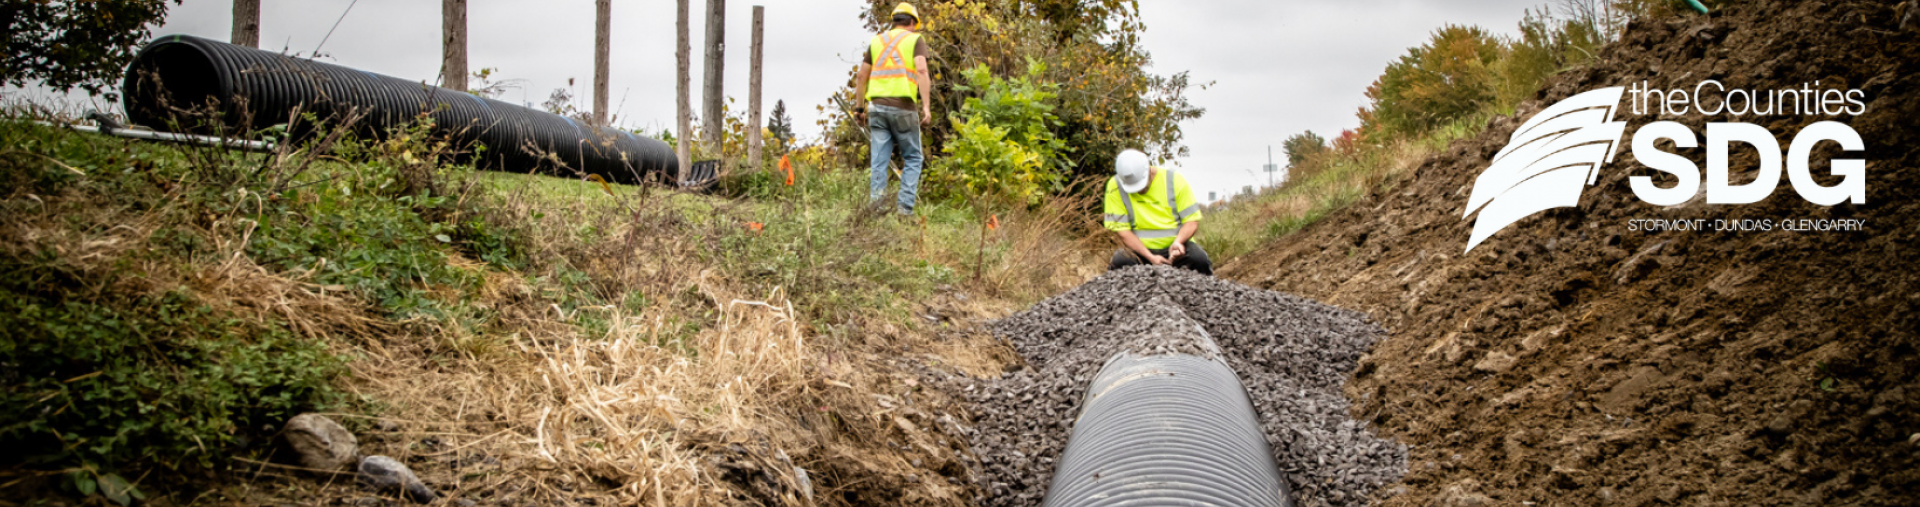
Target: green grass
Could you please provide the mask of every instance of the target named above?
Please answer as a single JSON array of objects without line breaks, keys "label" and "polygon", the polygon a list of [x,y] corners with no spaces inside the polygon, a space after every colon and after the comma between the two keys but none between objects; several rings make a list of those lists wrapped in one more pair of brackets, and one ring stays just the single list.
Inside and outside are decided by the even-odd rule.
[{"label": "green grass", "polygon": [[[244,191],[223,178],[247,173],[260,158],[129,141],[38,126],[5,117],[0,126],[0,180],[7,189],[0,206],[0,312],[0,402],[0,446],[9,449],[0,466],[68,472],[61,478],[82,492],[143,475],[141,469],[170,473],[218,467],[245,442],[266,442],[273,427],[298,412],[341,407],[349,399],[334,383],[346,369],[327,343],[298,332],[281,316],[245,311],[205,290],[247,292],[255,287],[229,284],[240,237],[260,239],[294,231],[279,219],[284,201]],[[204,164],[219,164],[227,170],[207,170]],[[315,183],[310,189],[337,187]]]},{"label": "green grass", "polygon": [[1290,169],[1304,174],[1276,188],[1235,200],[1222,209],[1208,212],[1210,222],[1205,239],[1210,253],[1221,263],[1253,252],[1266,243],[1280,240],[1309,226],[1348,206],[1377,187],[1396,183],[1428,156],[1454,141],[1479,134],[1494,113],[1489,112],[1470,116],[1447,124],[1423,135],[1374,146],[1363,146],[1351,152],[1331,151],[1302,163],[1303,167]]}]

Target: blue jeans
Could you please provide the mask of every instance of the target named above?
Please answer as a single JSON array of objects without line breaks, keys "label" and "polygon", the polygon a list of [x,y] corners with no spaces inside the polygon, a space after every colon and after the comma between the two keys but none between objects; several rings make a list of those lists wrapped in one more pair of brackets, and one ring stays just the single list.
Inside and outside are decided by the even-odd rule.
[{"label": "blue jeans", "polygon": [[924,159],[920,131],[920,119],[917,111],[875,104],[870,106],[868,116],[871,143],[870,202],[879,200],[883,195],[889,179],[888,165],[897,146],[904,163],[898,201],[900,212],[909,214],[913,212]]}]

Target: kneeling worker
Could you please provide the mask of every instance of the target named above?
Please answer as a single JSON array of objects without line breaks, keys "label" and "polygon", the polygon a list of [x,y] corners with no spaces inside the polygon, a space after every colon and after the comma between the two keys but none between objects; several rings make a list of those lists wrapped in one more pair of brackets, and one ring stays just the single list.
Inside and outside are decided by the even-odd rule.
[{"label": "kneeling worker", "polygon": [[1191,239],[1197,233],[1202,215],[1186,179],[1172,171],[1150,166],[1147,155],[1137,150],[1121,151],[1115,162],[1116,176],[1108,181],[1104,195],[1105,227],[1116,232],[1124,246],[1115,253],[1110,263],[1109,270],[1139,264],[1170,265],[1212,276],[1211,264],[1205,251]]}]

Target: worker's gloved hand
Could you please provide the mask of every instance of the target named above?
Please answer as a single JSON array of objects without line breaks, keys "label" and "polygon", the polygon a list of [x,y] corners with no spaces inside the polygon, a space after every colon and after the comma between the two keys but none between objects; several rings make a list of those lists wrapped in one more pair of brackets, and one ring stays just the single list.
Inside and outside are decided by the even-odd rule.
[{"label": "worker's gloved hand", "polygon": [[1185,253],[1184,244],[1177,242],[1170,245],[1168,249],[1169,253],[1168,259],[1178,259],[1184,257]]}]

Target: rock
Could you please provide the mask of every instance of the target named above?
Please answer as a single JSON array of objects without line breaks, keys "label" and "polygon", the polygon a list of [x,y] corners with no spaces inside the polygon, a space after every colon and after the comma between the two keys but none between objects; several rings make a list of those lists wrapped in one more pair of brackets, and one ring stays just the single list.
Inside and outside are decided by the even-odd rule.
[{"label": "rock", "polygon": [[1516,361],[1516,358],[1503,352],[1494,351],[1487,353],[1482,360],[1473,365],[1473,370],[1496,374],[1503,373],[1512,368]]},{"label": "rock", "polygon": [[810,478],[806,470],[795,465],[793,468],[796,482],[804,498],[810,502],[813,502],[813,490]]},{"label": "rock", "polygon": [[322,415],[309,413],[299,415],[289,420],[281,432],[282,439],[290,450],[294,452],[301,464],[308,468],[331,471],[339,469],[352,462],[357,453],[357,441],[353,434],[337,423]]},{"label": "rock", "polygon": [[379,491],[388,492],[398,491],[410,500],[419,503],[428,503],[437,499],[438,495],[419,480],[417,476],[406,466],[398,461],[388,457],[376,455],[367,457],[361,460],[358,469],[359,473],[358,477],[361,482]]},{"label": "rock", "polygon": [[1437,504],[1443,507],[1481,507],[1493,505],[1494,501],[1489,497],[1476,491],[1479,485],[1476,481],[1469,479],[1448,486],[1438,495]]}]

